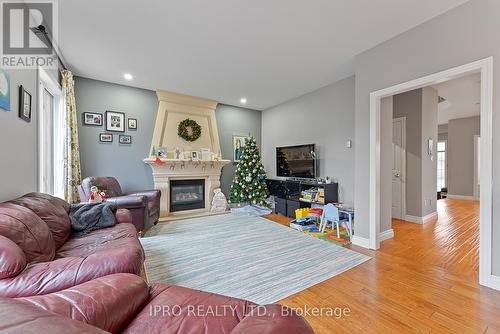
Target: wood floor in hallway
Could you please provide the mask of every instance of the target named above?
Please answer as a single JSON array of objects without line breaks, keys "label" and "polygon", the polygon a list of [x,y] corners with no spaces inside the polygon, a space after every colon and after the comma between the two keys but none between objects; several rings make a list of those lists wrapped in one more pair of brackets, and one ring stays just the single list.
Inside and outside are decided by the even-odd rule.
[{"label": "wood floor in hallway", "polygon": [[[394,238],[383,242],[379,251],[375,252],[352,245],[353,250],[372,256],[372,260],[335,277],[285,299],[279,302],[303,312],[313,307],[323,309],[328,307],[349,308],[351,315],[343,317],[304,315],[317,333],[500,333],[500,292],[478,286],[479,202],[446,199],[438,201],[438,218],[423,225],[413,224],[398,220],[393,220]],[[269,219],[287,226],[290,219],[277,215],[268,215]]]}]

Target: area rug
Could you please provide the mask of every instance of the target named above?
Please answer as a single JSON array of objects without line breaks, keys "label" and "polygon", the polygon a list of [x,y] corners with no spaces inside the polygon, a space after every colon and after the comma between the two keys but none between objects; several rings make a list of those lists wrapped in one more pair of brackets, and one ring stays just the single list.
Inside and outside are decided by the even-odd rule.
[{"label": "area rug", "polygon": [[260,217],[237,216],[232,214],[221,215],[176,221],[155,226],[141,239],[146,255],[145,267],[149,282],[157,282],[168,283],[249,300],[261,304],[273,303],[346,271],[370,259],[370,257],[336,245],[326,242]]},{"label": "area rug", "polygon": [[349,235],[345,227],[340,227],[340,238],[337,237],[336,229],[330,229],[326,228],[323,234],[316,228],[309,230],[303,232],[317,238],[321,240],[333,243],[339,246],[343,246],[343,247],[353,244],[350,240]]}]

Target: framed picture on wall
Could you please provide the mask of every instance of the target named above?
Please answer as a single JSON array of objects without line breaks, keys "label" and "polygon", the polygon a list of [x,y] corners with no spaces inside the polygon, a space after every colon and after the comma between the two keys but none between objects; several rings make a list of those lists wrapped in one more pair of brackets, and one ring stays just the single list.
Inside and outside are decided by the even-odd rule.
[{"label": "framed picture on wall", "polygon": [[119,132],[125,132],[125,114],[121,112],[110,111],[106,111],[106,131]]},{"label": "framed picture on wall", "polygon": [[104,133],[100,133],[99,136],[99,141],[105,143],[109,143],[113,142],[113,136],[112,134]]},{"label": "framed picture on wall", "polygon": [[32,101],[32,97],[30,93],[26,91],[22,85],[20,85],[19,88],[19,117],[27,122],[31,122]]},{"label": "framed picture on wall", "polygon": [[10,96],[10,78],[8,74],[1,69],[0,70],[0,109],[2,109],[7,112],[11,111]]},{"label": "framed picture on wall", "polygon": [[128,145],[132,143],[132,137],[129,135],[119,135],[119,143],[122,144],[126,144]]},{"label": "framed picture on wall", "polygon": [[82,119],[83,125],[88,126],[102,126],[103,124],[103,114],[101,113],[88,112],[84,112],[82,115]]},{"label": "framed picture on wall", "polygon": [[233,160],[234,162],[238,162],[240,161],[241,155],[245,146],[245,139],[249,137],[245,136],[242,136],[234,135],[233,138]]},{"label": "framed picture on wall", "polygon": [[131,130],[137,130],[137,119],[133,118],[128,118],[128,129]]}]

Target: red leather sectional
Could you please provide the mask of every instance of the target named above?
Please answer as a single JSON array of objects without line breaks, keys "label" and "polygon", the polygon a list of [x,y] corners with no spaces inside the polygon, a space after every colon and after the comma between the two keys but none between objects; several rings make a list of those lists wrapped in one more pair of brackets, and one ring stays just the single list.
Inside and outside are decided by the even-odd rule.
[{"label": "red leather sectional", "polygon": [[130,216],[126,209],[118,210],[117,215],[118,224],[113,227],[95,231],[83,237],[73,238],[68,214],[70,205],[59,199],[44,194],[32,193],[17,199],[0,204],[0,332],[5,333],[196,333],[212,334],[227,333],[235,334],[248,333],[271,334],[306,334],[314,333],[306,321],[286,307],[279,305],[269,305],[261,306],[242,300],[166,284],[154,284],[150,286],[138,275],[142,269],[144,253],[133,224],[119,222],[127,221]]}]

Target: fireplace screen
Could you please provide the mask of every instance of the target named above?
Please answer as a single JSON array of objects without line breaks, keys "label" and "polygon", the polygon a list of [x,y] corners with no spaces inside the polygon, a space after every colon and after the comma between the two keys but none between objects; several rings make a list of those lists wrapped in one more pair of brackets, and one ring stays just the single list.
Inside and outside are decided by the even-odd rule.
[{"label": "fireplace screen", "polygon": [[201,179],[196,179],[194,180],[174,180],[170,181],[170,211],[172,212],[190,210],[197,209],[201,209],[205,208],[205,180]]}]

